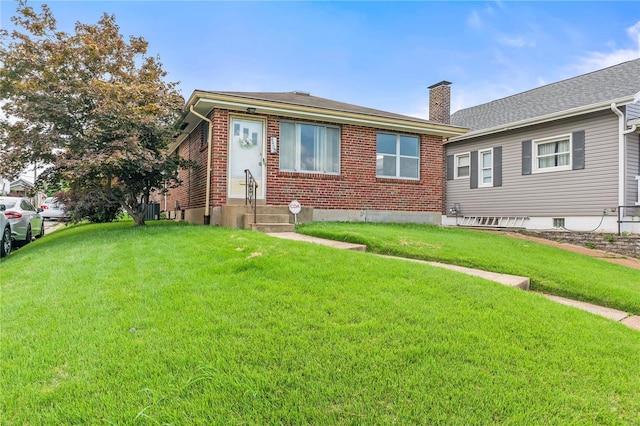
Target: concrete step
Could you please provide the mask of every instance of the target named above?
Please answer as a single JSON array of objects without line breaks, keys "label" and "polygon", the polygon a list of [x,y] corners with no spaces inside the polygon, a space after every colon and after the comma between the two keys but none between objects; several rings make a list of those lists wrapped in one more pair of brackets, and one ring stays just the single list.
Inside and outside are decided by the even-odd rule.
[{"label": "concrete step", "polygon": [[260,214],[283,214],[288,216],[289,214],[288,206],[268,205],[258,205],[257,208],[257,213]]},{"label": "concrete step", "polygon": [[250,229],[261,232],[266,233],[275,233],[290,232],[294,232],[295,228],[295,225],[287,223],[259,223],[255,224],[253,222],[250,226]]},{"label": "concrete step", "polygon": [[[265,223],[276,223],[289,224],[289,214],[266,214],[258,213],[256,216],[256,221],[258,224]],[[244,228],[249,229],[254,222],[254,217],[253,213],[246,213],[243,217]]]}]

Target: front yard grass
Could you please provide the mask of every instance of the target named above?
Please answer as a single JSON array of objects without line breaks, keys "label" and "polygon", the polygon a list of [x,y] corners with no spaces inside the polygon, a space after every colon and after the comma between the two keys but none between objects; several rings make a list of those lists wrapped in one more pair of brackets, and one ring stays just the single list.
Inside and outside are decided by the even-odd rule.
[{"label": "front yard grass", "polygon": [[6,425],[41,424],[304,424],[633,424],[640,421],[640,333],[615,322],[550,302],[540,296],[430,266],[278,239],[250,231],[160,223],[137,228],[128,223],[70,226],[24,247],[0,263],[0,417]]},{"label": "front yard grass", "polygon": [[546,245],[480,231],[448,227],[408,224],[338,223],[318,223],[299,224],[298,232],[309,235],[348,242],[365,244],[371,252],[453,264],[490,271],[529,277],[531,281],[531,289],[622,310],[640,316],[640,271]]}]

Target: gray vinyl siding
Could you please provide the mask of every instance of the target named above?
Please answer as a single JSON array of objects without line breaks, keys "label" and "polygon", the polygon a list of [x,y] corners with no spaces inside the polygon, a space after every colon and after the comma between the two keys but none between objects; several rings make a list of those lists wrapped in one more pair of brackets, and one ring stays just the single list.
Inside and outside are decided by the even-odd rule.
[{"label": "gray vinyl siding", "polygon": [[636,103],[638,104],[632,104],[625,106],[626,112],[626,119],[629,120],[640,118],[640,103]]},{"label": "gray vinyl siding", "polygon": [[[636,176],[640,175],[640,136],[637,132],[635,133],[626,135],[626,156],[627,160],[626,177],[626,192],[625,201],[626,205],[634,205],[638,200],[638,183],[636,179]],[[630,120],[640,118],[640,103],[625,106],[625,112],[626,120]]]},{"label": "gray vinyl siding", "polygon": [[640,137],[638,133],[634,133],[632,134],[626,135],[626,156],[627,160],[626,179],[626,194],[625,201],[626,205],[635,205],[638,200],[638,182],[635,177],[640,175]]},{"label": "gray vinyl siding", "polygon": [[[617,207],[618,170],[617,163],[618,155],[617,118],[610,110],[576,118],[572,118],[460,142],[456,142],[446,145],[446,154],[450,155],[501,146],[502,150],[502,187],[494,187],[470,189],[469,179],[457,179],[446,182],[446,210],[459,203],[463,215],[510,216],[585,216],[600,215],[604,208]],[[585,169],[540,173],[522,175],[522,142],[572,133],[585,130]]]}]

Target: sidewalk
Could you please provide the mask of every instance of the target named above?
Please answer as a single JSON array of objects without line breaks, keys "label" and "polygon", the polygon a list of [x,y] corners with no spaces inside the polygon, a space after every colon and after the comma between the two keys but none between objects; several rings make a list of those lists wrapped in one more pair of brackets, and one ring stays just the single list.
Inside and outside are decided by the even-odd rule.
[{"label": "sidewalk", "polygon": [[[479,277],[505,285],[529,291],[530,278],[522,277],[485,271],[452,265],[407,258],[380,255],[378,256],[426,264],[432,266],[444,268],[469,275]],[[599,306],[588,303],[540,293],[549,300],[586,311],[622,323],[633,329],[640,330],[640,316],[631,316],[626,312]],[[285,233],[269,233],[268,235],[279,238],[318,244],[340,249],[360,251],[366,251],[366,246],[359,244],[354,244],[324,239],[290,232]],[[537,240],[544,244],[556,245],[562,248],[583,253],[579,250],[597,251],[581,247],[558,243],[534,237],[522,236],[526,239]],[[603,258],[603,260],[619,260],[613,259]],[[640,269],[640,262],[638,262],[637,268]],[[519,234],[512,235],[517,238]]]}]

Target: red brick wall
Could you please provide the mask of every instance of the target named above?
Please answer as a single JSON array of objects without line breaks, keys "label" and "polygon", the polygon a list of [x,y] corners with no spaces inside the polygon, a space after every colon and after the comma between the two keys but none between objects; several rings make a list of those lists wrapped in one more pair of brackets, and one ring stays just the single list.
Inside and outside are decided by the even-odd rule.
[{"label": "red brick wall", "polygon": [[[284,172],[279,171],[279,154],[267,154],[267,204],[278,205],[287,204],[293,199],[297,199],[304,206],[327,209],[362,209],[441,212],[443,207],[443,182],[444,156],[441,136],[421,136],[420,180],[414,181],[376,177],[376,129],[346,124],[341,126],[341,156],[340,175],[331,175]],[[176,198],[183,208],[205,207],[206,147],[200,149],[200,131],[197,127],[178,149],[180,156],[197,161],[200,165],[196,171],[181,171],[180,176],[184,182],[181,188],[170,190],[168,206],[172,209]],[[210,117],[213,121],[213,150],[211,206],[225,205],[227,190],[228,110],[215,109]],[[279,141],[280,116],[267,116],[267,137],[277,136]]]},{"label": "red brick wall", "polygon": [[204,206],[205,200],[207,153],[207,148],[206,144],[202,143],[202,137],[206,138],[202,123],[186,138],[186,140],[176,149],[177,155],[195,162],[199,165],[193,169],[179,171],[179,177],[182,181],[182,185],[177,188],[172,188],[168,190],[167,197],[167,209],[173,212],[176,200],[182,209],[186,209],[200,207]]}]

